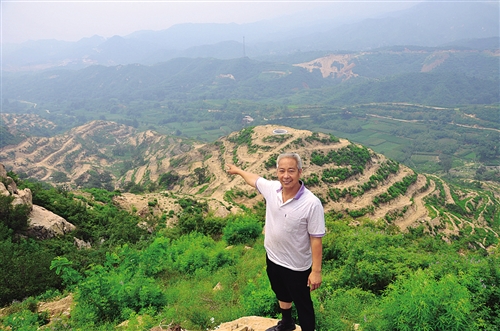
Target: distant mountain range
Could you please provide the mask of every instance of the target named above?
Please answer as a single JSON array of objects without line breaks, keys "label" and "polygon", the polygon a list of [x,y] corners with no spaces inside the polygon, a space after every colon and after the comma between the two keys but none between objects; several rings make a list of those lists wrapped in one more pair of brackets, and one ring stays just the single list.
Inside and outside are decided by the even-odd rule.
[{"label": "distant mountain range", "polygon": [[[332,12],[332,19],[319,19],[315,22],[307,23],[294,18],[262,21],[248,24],[180,24],[162,31],[139,31],[124,37],[116,36],[107,39],[99,36],[95,36],[74,42],[51,40],[30,41],[20,44],[3,44],[3,59],[2,70],[12,72],[42,70],[55,67],[73,69],[79,69],[96,64],[110,66],[136,63],[150,65],[180,57],[211,57],[221,59],[232,59],[247,56],[253,58],[267,58],[303,52],[321,52],[362,51],[397,45],[408,45],[428,47],[451,46],[466,48],[499,49],[499,7],[497,3],[485,2],[429,2],[421,2],[408,9],[372,18],[367,18],[353,22],[346,23]],[[328,13],[323,13],[323,17],[328,17]]]}]

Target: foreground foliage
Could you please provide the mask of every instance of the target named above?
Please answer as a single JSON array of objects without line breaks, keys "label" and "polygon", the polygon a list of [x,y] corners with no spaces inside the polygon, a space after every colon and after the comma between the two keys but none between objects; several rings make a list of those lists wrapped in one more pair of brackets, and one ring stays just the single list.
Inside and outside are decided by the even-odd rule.
[{"label": "foreground foliage", "polygon": [[[173,228],[164,227],[165,218],[147,220],[154,232],[150,233],[136,226],[142,219],[118,210],[109,198],[120,193],[93,189],[80,196],[38,184],[18,183],[32,188],[37,203],[74,221],[79,229],[70,236],[41,242],[22,238],[10,226],[16,222],[2,222],[0,265],[2,272],[0,291],[2,305],[10,304],[0,318],[2,325],[17,330],[35,330],[49,321],[47,313],[38,310],[36,302],[58,298],[72,292],[75,301],[70,318],[64,317],[50,324],[50,330],[147,330],[160,324],[175,324],[189,330],[215,329],[220,323],[251,315],[279,317],[277,303],[266,277],[262,230],[262,213],[261,209],[223,218],[212,216],[205,203],[181,198],[178,203],[185,209],[178,215],[179,225]],[[326,217],[328,233],[324,238],[323,285],[312,294],[318,314],[317,330],[352,330],[355,324],[362,330],[497,330],[500,326],[500,252],[497,246],[487,251],[478,246],[463,244],[473,240],[466,234],[450,243],[429,235],[420,227],[404,233],[382,221],[359,219],[359,226],[350,226],[350,218],[329,213]],[[73,236],[80,236],[92,243],[92,248],[79,250],[73,245]],[[23,265],[29,272],[15,276],[10,271],[20,270]],[[116,327],[127,319],[129,324]]]}]

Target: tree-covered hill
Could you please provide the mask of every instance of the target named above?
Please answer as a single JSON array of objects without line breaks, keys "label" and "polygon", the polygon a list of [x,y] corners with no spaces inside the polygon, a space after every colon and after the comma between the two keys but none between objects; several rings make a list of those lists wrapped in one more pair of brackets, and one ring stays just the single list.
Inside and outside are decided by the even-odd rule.
[{"label": "tree-covered hill", "polygon": [[327,103],[335,105],[356,104],[373,102],[377,103],[398,102],[419,103],[427,105],[450,107],[458,105],[479,104],[494,104],[498,102],[494,84],[494,80],[485,80],[451,72],[443,73],[415,73],[388,77],[379,81],[376,85],[369,81],[355,85],[351,85],[347,88],[333,88],[325,89],[324,96],[331,90]]},{"label": "tree-covered hill", "polygon": [[[343,93],[331,95],[331,90],[324,91],[331,97],[325,99],[329,102],[345,103],[374,102],[392,99],[397,92],[397,101],[424,103],[432,102],[442,106],[462,104],[489,104],[498,102],[498,56],[488,51],[421,48],[410,47],[399,50],[392,49],[339,55],[346,61],[334,61],[326,68],[321,66],[322,58],[316,53],[311,53],[308,59],[301,55],[302,62],[294,62],[294,58],[288,58],[289,62],[261,61],[245,58],[222,60],[211,58],[178,58],[159,64],[148,66],[138,64],[112,67],[94,66],[76,71],[53,70],[35,74],[4,74],[3,96],[5,112],[11,112],[10,102],[29,101],[45,108],[57,102],[59,108],[66,108],[70,105],[87,99],[100,100],[103,111],[111,99],[126,103],[137,101],[173,102],[206,99],[217,99],[282,100],[305,91],[317,91],[320,97],[322,89],[340,89]],[[325,76],[323,71],[336,68],[340,71],[350,71],[350,76],[331,74]],[[364,92],[362,87],[368,84],[373,92]],[[305,69],[303,62],[318,63]]]}]

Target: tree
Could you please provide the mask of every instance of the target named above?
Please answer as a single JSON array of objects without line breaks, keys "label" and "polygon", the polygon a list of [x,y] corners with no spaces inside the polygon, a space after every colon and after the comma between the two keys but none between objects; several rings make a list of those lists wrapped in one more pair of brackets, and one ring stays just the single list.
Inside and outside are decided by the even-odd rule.
[{"label": "tree", "polygon": [[194,171],[194,173],[197,179],[197,185],[201,185],[209,181],[210,178],[208,174],[207,173],[207,169],[205,168],[196,168]]},{"label": "tree", "polygon": [[6,225],[9,228],[17,232],[25,230],[28,226],[28,220],[30,211],[30,207],[25,204],[19,204],[14,206],[11,204],[15,197],[10,196],[6,196],[0,195],[0,221]]},{"label": "tree", "polygon": [[166,187],[164,188],[171,189],[174,185],[179,179],[181,177],[174,171],[170,171],[161,175],[158,182],[159,186]]},{"label": "tree", "polygon": [[440,154],[439,157],[440,163],[443,169],[446,173],[450,173],[449,172],[452,167],[452,158],[450,155],[444,154]]}]

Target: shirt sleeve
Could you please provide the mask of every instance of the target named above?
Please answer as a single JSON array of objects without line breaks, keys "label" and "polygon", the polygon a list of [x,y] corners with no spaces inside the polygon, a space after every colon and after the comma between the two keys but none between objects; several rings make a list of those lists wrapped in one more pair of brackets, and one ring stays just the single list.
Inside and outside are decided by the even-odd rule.
[{"label": "shirt sleeve", "polygon": [[319,200],[318,199],[318,203],[314,204],[311,209],[309,217],[308,228],[309,235],[315,237],[323,237],[326,233],[324,214],[324,209]]},{"label": "shirt sleeve", "polygon": [[262,177],[259,177],[256,181],[255,185],[260,194],[261,194],[265,197],[270,194],[273,190],[273,182],[266,179]]}]

